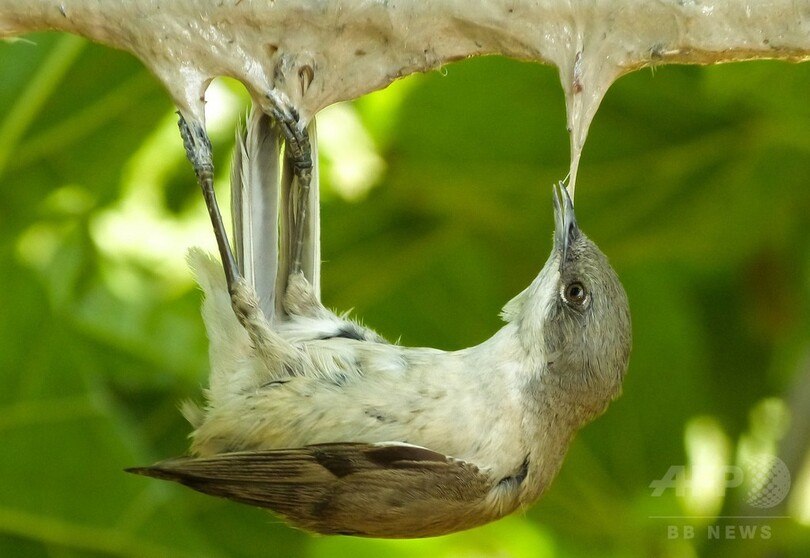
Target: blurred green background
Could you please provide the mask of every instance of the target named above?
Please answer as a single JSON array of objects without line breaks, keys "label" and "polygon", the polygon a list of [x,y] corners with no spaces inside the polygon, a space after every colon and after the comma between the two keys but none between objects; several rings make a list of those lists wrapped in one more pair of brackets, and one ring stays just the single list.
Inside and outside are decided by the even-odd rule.
[{"label": "blurred green background", "polygon": [[[577,191],[579,223],[611,259],[629,293],[634,321],[634,347],[623,396],[579,435],[556,482],[542,500],[524,513],[469,532],[417,542],[315,537],[289,528],[264,511],[196,494],[184,488],[124,474],[121,469],[184,453],[189,429],[177,410],[178,401],[200,398],[207,377],[207,344],[199,314],[200,297],[184,264],[185,251],[194,244],[215,249],[194,176],[184,156],[171,101],[152,76],[132,57],[67,35],[43,34],[0,47],[0,556],[303,556],[314,557],[429,556],[577,557],[806,556],[810,553],[810,187],[810,65],[758,62],[709,67],[662,67],[625,76],[612,87],[595,119],[583,156]],[[464,61],[429,74],[413,76],[359,101],[326,109],[320,121],[323,168],[323,296],[328,306],[353,312],[383,334],[404,344],[454,349],[479,343],[499,328],[498,310],[535,277],[550,250],[552,226],[551,184],[567,174],[568,150],[562,94],[554,68],[493,57]],[[248,102],[237,84],[219,79],[209,91],[208,115],[218,163],[220,199],[226,196],[233,128]],[[748,506],[754,475],[749,460],[760,454],[779,455],[792,473],[789,496],[774,508]],[[666,489],[656,496],[649,483],[662,479]]]}]

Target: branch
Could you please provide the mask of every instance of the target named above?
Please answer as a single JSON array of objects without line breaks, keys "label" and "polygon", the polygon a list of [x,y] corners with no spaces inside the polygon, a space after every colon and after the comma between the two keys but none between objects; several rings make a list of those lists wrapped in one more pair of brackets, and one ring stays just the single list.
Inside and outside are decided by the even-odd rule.
[{"label": "branch", "polygon": [[69,31],[134,54],[160,78],[182,112],[204,123],[203,96],[210,79],[223,75],[238,79],[258,100],[274,89],[287,95],[307,122],[322,107],[382,88],[397,78],[471,56],[497,54],[556,65],[559,70],[566,99],[572,146],[572,180],[590,121],[610,84],[623,74],[644,66],[672,63],[701,64],[765,58],[801,61],[810,58],[810,0],[718,0],[703,2],[689,0],[399,0],[376,2],[359,0],[127,0],[0,0],[0,37],[41,30]]}]

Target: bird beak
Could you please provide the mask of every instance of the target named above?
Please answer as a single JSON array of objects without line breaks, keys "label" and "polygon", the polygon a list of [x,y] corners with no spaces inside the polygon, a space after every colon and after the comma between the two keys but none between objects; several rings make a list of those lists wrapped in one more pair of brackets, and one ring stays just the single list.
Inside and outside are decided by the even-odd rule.
[{"label": "bird beak", "polygon": [[580,233],[576,220],[573,202],[564,184],[560,182],[554,186],[554,199],[555,225],[554,245],[556,250],[560,251],[562,255],[562,261],[566,260],[569,247]]}]

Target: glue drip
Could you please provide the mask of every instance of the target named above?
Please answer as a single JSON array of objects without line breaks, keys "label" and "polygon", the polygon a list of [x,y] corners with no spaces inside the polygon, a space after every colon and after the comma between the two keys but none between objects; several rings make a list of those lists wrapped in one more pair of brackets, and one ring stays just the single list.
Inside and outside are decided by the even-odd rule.
[{"label": "glue drip", "polygon": [[586,50],[582,43],[582,34],[579,34],[576,48],[562,53],[557,63],[565,99],[570,148],[570,165],[567,180],[567,187],[570,197],[574,202],[577,177],[581,156],[590,126],[601,102],[609,88],[625,71],[619,66],[611,63],[610,56],[599,55],[598,49]]}]

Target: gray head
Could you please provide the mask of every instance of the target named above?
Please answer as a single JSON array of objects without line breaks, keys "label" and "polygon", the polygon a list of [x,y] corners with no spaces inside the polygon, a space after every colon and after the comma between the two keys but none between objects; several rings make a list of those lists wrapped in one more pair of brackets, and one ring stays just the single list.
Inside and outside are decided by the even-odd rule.
[{"label": "gray head", "polygon": [[628,300],[617,275],[602,252],[578,227],[572,201],[561,183],[554,191],[555,228],[553,249],[542,271],[529,288],[507,305],[504,312],[505,318],[516,323],[524,348],[544,361],[536,364],[543,370],[542,383],[559,387],[560,393],[579,409],[578,416],[585,422],[604,411],[608,403],[619,394],[628,362],[631,343],[631,325]]}]

